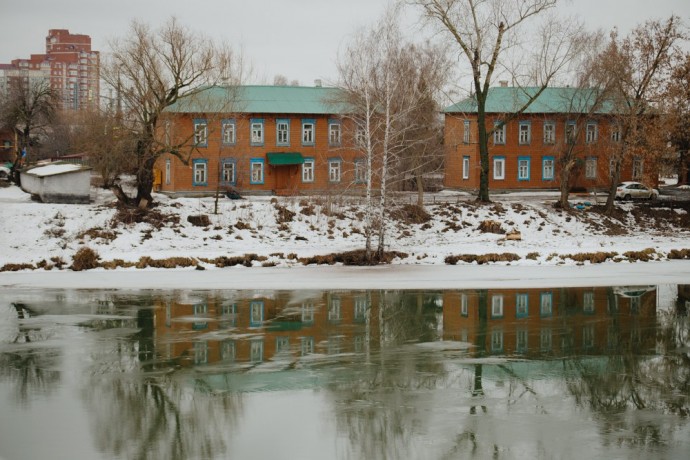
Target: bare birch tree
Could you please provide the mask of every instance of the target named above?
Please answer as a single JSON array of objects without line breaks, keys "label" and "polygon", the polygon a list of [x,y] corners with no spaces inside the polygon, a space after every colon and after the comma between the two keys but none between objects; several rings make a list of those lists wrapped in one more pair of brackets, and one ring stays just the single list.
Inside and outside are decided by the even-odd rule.
[{"label": "bare birch tree", "polygon": [[126,204],[147,207],[152,203],[153,169],[156,160],[165,153],[174,155],[185,163],[189,161],[191,150],[187,139],[172,141],[161,133],[160,123],[165,110],[182,98],[191,98],[213,85],[236,85],[242,80],[243,62],[229,47],[220,45],[182,26],[175,18],[171,18],[159,29],[155,31],[148,26],[136,21],[132,22],[128,38],[112,42],[110,59],[103,68],[102,77],[114,90],[124,117],[133,119],[136,126],[137,144],[130,161],[135,165],[137,192],[135,197],[129,197],[118,184],[113,190],[120,201]]},{"label": "bare birch tree", "polygon": [[629,161],[633,155],[648,152],[646,144],[651,139],[645,132],[645,126],[658,116],[658,99],[662,89],[663,76],[671,61],[671,54],[674,44],[683,37],[679,18],[674,15],[663,21],[653,20],[638,26],[626,37],[621,39],[615,30],[611,35],[610,42],[598,60],[605,74],[611,79],[611,94],[609,98],[615,102],[614,110],[620,130],[620,138],[611,158],[611,182],[605,212],[612,213],[614,206],[615,194],[621,175],[621,168],[625,161]]},{"label": "bare birch tree", "polygon": [[[516,2],[501,0],[409,0],[408,2],[421,8],[424,16],[434,27],[449,35],[450,39],[458,46],[461,59],[470,67],[473,96],[477,104],[478,138],[480,161],[480,185],[477,200],[489,203],[489,141],[495,129],[500,129],[508,122],[523,112],[567,65],[577,47],[582,46],[579,37],[583,27],[574,21],[557,19],[554,15],[539,25],[537,18],[556,6],[557,0],[527,0]],[[495,77],[503,73],[508,73],[515,84],[522,85],[526,83],[536,86],[536,91],[528,91],[525,103],[495,127],[487,129],[486,105],[490,87]],[[510,66],[511,59],[506,53],[511,53],[517,67]],[[534,37],[530,43],[524,37]],[[531,25],[529,33],[526,28]]]}]

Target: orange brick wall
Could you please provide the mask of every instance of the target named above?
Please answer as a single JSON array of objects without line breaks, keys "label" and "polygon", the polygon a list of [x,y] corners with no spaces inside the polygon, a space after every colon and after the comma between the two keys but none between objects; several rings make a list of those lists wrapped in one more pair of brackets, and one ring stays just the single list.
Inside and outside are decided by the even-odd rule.
[{"label": "orange brick wall", "polygon": [[[492,135],[489,141],[489,186],[490,190],[539,189],[557,189],[559,185],[559,153],[564,148],[566,117],[558,115],[553,116],[536,114],[520,117],[508,123],[505,128],[505,144],[494,145]],[[480,166],[477,117],[473,114],[446,114],[444,139],[445,145],[445,168],[444,185],[449,188],[464,189],[475,189],[479,188]],[[605,117],[597,119],[578,120],[577,129],[578,136],[575,145],[575,151],[581,165],[571,179],[571,189],[607,189],[610,183],[609,176],[609,151],[616,146],[609,141],[612,127]],[[555,157],[555,174],[553,180],[543,180],[542,165],[543,157]],[[585,126],[588,121],[596,121],[598,128],[598,139],[596,143],[585,144]],[[644,174],[643,179],[635,179],[653,186],[657,186],[656,169],[646,161],[643,168]],[[493,163],[496,156],[505,157],[505,178],[500,181],[493,178]],[[529,144],[519,145],[519,124],[524,121],[531,122],[531,140]],[[529,180],[518,180],[518,157],[530,157]],[[544,144],[543,135],[543,126],[546,121],[555,123],[555,144]],[[597,173],[595,179],[586,178],[584,162],[587,157],[597,157]],[[627,160],[623,165],[621,180],[632,180],[632,160]],[[463,156],[470,156],[469,178],[463,178]],[[470,120],[470,143],[464,143],[464,124],[466,120]],[[487,115],[487,130],[492,129],[498,117]]]},{"label": "orange brick wall", "polygon": [[[341,146],[329,146],[329,121],[336,116],[315,115],[255,114],[230,117],[211,116],[206,114],[184,114],[171,119],[172,142],[191,141],[194,119],[206,119],[208,126],[208,145],[195,148],[192,152],[187,165],[173,155],[164,155],[157,161],[156,168],[160,172],[162,180],[159,190],[163,192],[190,194],[213,194],[218,186],[221,159],[231,158],[236,161],[236,184],[234,188],[243,193],[270,193],[281,187],[277,182],[278,173],[293,176],[290,184],[298,191],[312,192],[328,190],[363,189],[365,184],[354,184],[354,159],[364,160],[363,154],[352,147],[353,130],[349,120],[341,120]],[[270,152],[299,152],[306,158],[314,158],[314,182],[302,182],[302,166],[271,166],[266,155]],[[206,186],[194,186],[192,164],[193,159],[206,159],[208,163],[208,178]],[[236,144],[224,146],[221,141],[221,123],[224,118],[234,118],[236,129]],[[262,146],[253,146],[250,142],[250,119],[264,119],[264,142]],[[289,146],[276,146],[276,124],[278,119],[288,119],[290,124],[289,133]],[[250,160],[258,158],[264,160],[264,184],[250,184]],[[316,120],[314,145],[302,145],[302,119]],[[341,179],[339,183],[329,181],[328,161],[332,158],[341,158]],[[170,184],[166,183],[165,170],[166,159],[171,161],[171,171]]]}]

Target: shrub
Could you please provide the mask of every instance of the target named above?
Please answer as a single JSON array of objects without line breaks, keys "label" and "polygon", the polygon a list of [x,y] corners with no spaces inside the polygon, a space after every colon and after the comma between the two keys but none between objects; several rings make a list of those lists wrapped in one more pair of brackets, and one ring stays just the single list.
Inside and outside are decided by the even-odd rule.
[{"label": "shrub", "polygon": [[673,249],[668,254],[668,259],[690,259],[690,249],[683,249],[679,250]]},{"label": "shrub", "polygon": [[503,253],[499,254],[495,253],[490,253],[482,255],[468,254],[453,255],[447,256],[444,260],[446,264],[452,265],[456,265],[458,261],[469,263],[475,262],[480,265],[492,262],[511,262],[520,260],[520,256],[514,253]]},{"label": "shrub", "polygon": [[71,268],[74,271],[78,271],[87,270],[99,267],[99,261],[98,263],[99,256],[96,251],[88,247],[82,247],[77,251],[73,257],[73,262]]}]

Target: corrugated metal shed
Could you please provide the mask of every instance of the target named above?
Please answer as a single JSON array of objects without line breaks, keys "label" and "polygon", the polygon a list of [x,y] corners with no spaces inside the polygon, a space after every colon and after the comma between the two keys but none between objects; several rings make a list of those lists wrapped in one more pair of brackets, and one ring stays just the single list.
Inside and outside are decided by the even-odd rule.
[{"label": "corrugated metal shed", "polygon": [[[582,113],[589,113],[592,106],[596,102],[597,96],[596,90],[592,89],[561,87],[551,87],[545,89],[539,96],[523,113],[528,114]],[[538,92],[539,87],[495,87],[489,89],[486,106],[486,113],[512,113],[518,111],[528,101],[530,97]],[[475,97],[470,97],[444,109],[444,113],[476,113],[478,108]],[[605,101],[593,112],[599,114],[609,114],[614,112],[614,105],[609,101]]]},{"label": "corrugated metal shed", "polygon": [[189,113],[250,113],[259,114],[263,113],[284,114],[337,114],[346,113],[345,105],[342,101],[342,91],[336,88],[322,87],[275,86],[252,86],[226,87],[214,86],[202,91],[196,95],[184,98],[167,109],[168,112]]}]

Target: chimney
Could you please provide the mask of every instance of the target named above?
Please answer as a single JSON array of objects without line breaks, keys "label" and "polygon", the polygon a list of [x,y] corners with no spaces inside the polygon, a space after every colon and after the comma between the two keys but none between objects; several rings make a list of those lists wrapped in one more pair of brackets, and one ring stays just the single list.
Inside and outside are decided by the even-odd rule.
[{"label": "chimney", "polygon": [[508,87],[508,81],[506,80],[501,80],[500,82],[499,80],[500,87]]},{"label": "chimney", "polygon": [[320,79],[316,79],[314,82],[315,87],[322,87],[322,80]]}]

